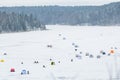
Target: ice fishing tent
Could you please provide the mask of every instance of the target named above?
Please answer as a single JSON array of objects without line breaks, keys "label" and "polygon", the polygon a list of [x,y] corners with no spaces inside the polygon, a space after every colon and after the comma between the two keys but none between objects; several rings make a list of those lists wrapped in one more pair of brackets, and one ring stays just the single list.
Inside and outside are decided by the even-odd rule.
[{"label": "ice fishing tent", "polygon": [[58,35],[61,36],[61,34]]},{"label": "ice fishing tent", "polygon": [[15,72],[15,70],[16,69],[12,68],[11,67],[10,72]]},{"label": "ice fishing tent", "polygon": [[5,55],[7,55],[7,53],[2,54]]},{"label": "ice fishing tent", "polygon": [[25,69],[21,71],[21,75],[23,75],[27,74],[27,71]]},{"label": "ice fishing tent", "polygon": [[100,52],[102,55],[106,55],[106,51],[105,53],[102,49]]},{"label": "ice fishing tent", "polygon": [[115,52],[112,48],[110,51],[110,54],[114,54]]},{"label": "ice fishing tent", "polygon": [[55,65],[55,62],[51,62],[51,65]]},{"label": "ice fishing tent", "polygon": [[76,43],[72,43],[73,47],[75,44]]},{"label": "ice fishing tent", "polygon": [[99,55],[97,55],[97,59],[100,59],[102,57]]},{"label": "ice fishing tent", "polygon": [[54,46],[51,45],[47,45],[48,48],[52,48]]},{"label": "ice fishing tent", "polygon": [[104,55],[106,55],[106,53],[104,52],[101,53]]},{"label": "ice fishing tent", "polygon": [[64,38],[63,36],[63,40],[66,40],[65,36]]},{"label": "ice fishing tent", "polygon": [[1,59],[0,62],[5,62],[5,60],[3,59]]},{"label": "ice fishing tent", "polygon": [[83,57],[81,55],[77,54],[76,53],[76,57],[77,59],[81,59]]}]

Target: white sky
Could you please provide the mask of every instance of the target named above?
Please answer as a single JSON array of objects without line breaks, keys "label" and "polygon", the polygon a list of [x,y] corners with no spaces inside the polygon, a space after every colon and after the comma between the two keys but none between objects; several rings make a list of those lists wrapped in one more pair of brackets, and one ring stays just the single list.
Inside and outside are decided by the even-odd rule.
[{"label": "white sky", "polygon": [[120,0],[0,0],[0,6],[31,6],[46,5],[59,5],[68,6],[72,6],[87,5],[100,5],[107,4],[107,3],[120,1]]}]

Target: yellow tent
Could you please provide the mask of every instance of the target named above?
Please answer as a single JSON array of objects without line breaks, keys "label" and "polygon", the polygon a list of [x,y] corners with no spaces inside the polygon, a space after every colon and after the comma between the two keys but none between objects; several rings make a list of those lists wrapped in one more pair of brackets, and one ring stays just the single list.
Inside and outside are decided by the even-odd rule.
[{"label": "yellow tent", "polygon": [[1,59],[0,62],[5,62],[5,60],[3,59]]}]

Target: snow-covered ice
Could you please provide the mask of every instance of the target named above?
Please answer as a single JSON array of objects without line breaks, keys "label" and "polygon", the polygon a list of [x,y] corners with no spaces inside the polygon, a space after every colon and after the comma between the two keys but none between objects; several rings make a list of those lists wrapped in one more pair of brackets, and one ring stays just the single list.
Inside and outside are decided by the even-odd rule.
[{"label": "snow-covered ice", "polygon": [[[119,38],[120,32],[120,27],[108,26],[109,27],[91,26],[84,26],[86,27],[74,26],[49,25],[47,26],[48,30],[44,31],[36,31],[24,32],[18,33],[0,34],[0,60],[4,59],[4,62],[0,62],[0,80],[109,80],[110,76],[111,73],[112,77],[112,78],[116,78],[116,69],[119,70],[118,68],[120,67],[119,63],[115,60],[117,59],[119,62],[120,52],[120,36]],[[25,69],[29,71],[31,73],[28,75],[21,75],[21,70]],[[115,51],[115,53],[109,56],[108,55],[112,47]],[[93,58],[91,58],[88,56],[86,56],[86,53],[92,54]],[[99,52],[102,50],[107,53],[105,54],[107,55],[103,55]],[[10,68],[15,68],[15,72],[10,72]],[[100,59],[96,59],[97,55],[101,55]],[[80,58],[76,58],[76,54],[81,56]],[[55,65],[51,65],[52,60],[54,63],[55,61]],[[52,45],[52,47],[47,47],[47,45]],[[34,63],[34,61],[38,61],[40,63]],[[75,48],[74,45],[78,45]],[[5,56],[4,53],[8,53]],[[116,67],[116,62],[117,62],[117,66]],[[77,51],[74,50],[77,49]],[[23,62],[23,64],[20,63]],[[72,59],[73,61],[70,60]],[[42,66],[44,65],[45,67]]]}]

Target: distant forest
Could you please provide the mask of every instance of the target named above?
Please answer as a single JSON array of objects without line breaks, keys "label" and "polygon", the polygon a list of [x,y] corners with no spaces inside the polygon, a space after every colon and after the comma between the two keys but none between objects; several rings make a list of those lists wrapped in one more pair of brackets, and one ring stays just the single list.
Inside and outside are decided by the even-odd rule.
[{"label": "distant forest", "polygon": [[42,23],[48,25],[52,24],[52,25],[56,24],[67,25],[80,25],[84,26],[82,25],[94,26],[96,25],[103,26],[120,25],[120,2],[116,2],[114,3],[107,4],[100,6],[39,6],[23,7],[25,6],[21,7],[1,7],[0,10],[1,12],[5,12],[4,11],[8,13],[14,12],[16,14],[25,14],[29,15],[31,14],[35,17]]},{"label": "distant forest", "polygon": [[95,25],[104,26],[120,26],[120,2],[117,2],[113,3],[107,4],[100,6],[40,6],[22,7],[0,7],[0,33],[9,32],[13,32],[28,31],[41,29],[39,30],[44,30],[46,29],[45,25],[54,25],[58,24],[63,25],[76,25],[85,26],[83,25],[90,26],[97,26]]},{"label": "distant forest", "polygon": [[7,11],[7,14],[4,10],[4,12],[0,12],[0,33],[9,32],[14,32],[27,31],[39,29],[42,30],[46,29],[45,25],[41,24],[40,21],[38,21],[35,17],[34,18],[32,14],[28,15],[29,14],[24,14],[20,13],[20,14],[12,12],[13,13],[8,13]]}]

